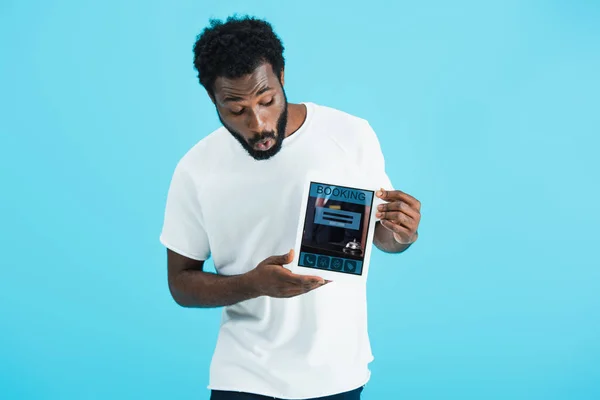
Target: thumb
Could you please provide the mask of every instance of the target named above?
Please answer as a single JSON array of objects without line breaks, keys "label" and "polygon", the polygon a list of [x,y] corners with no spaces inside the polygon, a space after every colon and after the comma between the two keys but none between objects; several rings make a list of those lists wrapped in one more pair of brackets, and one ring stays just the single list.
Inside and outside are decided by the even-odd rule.
[{"label": "thumb", "polygon": [[285,255],[285,259],[284,264],[288,264],[292,262],[294,258],[294,254],[295,254],[293,249],[289,249],[291,250]]},{"label": "thumb", "polygon": [[275,256],[271,259],[272,263],[278,265],[283,265],[291,263],[294,257],[294,251],[292,248],[289,252],[283,255]]}]

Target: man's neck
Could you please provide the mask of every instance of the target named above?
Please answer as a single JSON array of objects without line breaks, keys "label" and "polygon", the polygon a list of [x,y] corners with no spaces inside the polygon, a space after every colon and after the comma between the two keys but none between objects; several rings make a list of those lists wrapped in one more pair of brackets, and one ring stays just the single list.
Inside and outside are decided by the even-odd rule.
[{"label": "man's neck", "polygon": [[304,123],[306,119],[307,114],[307,110],[305,104],[294,104],[288,103],[288,121],[286,129],[285,137],[288,137],[295,133]]}]

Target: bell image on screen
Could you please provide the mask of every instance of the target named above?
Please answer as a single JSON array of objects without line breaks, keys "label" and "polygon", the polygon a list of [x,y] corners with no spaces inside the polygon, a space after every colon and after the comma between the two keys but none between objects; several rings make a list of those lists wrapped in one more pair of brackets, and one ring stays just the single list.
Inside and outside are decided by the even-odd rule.
[{"label": "bell image on screen", "polygon": [[304,267],[362,276],[366,244],[374,193],[373,191],[330,185],[311,181],[299,256],[299,265]]}]

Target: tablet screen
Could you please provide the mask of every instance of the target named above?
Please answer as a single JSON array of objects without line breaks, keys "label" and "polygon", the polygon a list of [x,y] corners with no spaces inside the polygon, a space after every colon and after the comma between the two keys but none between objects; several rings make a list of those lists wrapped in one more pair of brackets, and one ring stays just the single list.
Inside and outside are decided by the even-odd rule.
[{"label": "tablet screen", "polygon": [[355,275],[362,275],[365,256],[365,252],[374,194],[373,191],[317,182],[310,182],[309,196],[307,200],[305,217],[299,257],[299,266]]}]

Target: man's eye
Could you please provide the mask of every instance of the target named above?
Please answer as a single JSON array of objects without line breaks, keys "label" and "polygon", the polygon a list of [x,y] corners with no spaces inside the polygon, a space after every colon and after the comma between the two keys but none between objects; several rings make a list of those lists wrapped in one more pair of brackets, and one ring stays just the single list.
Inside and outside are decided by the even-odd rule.
[{"label": "man's eye", "polygon": [[273,105],[274,99],[275,98],[271,98],[268,102],[264,103],[263,102],[264,106],[270,106],[272,103]]},{"label": "man's eye", "polygon": [[231,113],[234,115],[242,115],[244,111],[243,107],[242,109],[238,111],[233,111],[232,109]]}]

